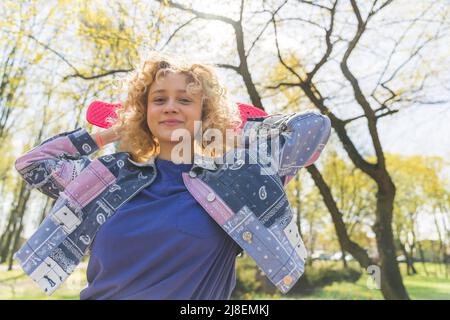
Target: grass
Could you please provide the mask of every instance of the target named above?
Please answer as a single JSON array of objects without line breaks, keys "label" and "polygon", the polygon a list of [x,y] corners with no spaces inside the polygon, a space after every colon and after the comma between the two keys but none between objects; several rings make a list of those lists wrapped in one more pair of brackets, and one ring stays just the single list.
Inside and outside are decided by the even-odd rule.
[{"label": "grass", "polygon": [[[418,274],[413,276],[405,276],[405,284],[409,294],[412,299],[435,299],[450,300],[450,276],[446,277],[442,267],[436,264],[427,264],[427,269],[431,276],[426,277],[422,264],[417,264]],[[406,265],[401,265],[403,274],[406,274]]]},{"label": "grass", "polygon": [[6,271],[6,265],[0,265],[0,299],[3,300],[54,300],[75,300],[79,299],[79,293],[86,284],[85,275],[86,267],[83,263],[80,268],[76,270],[54,294],[50,296],[45,295],[33,280],[23,273],[23,271],[16,266],[10,271]]},{"label": "grass", "polygon": [[[47,296],[41,292],[38,286],[16,266],[12,271],[6,271],[5,265],[0,265],[0,299],[35,299],[44,300],[65,299],[74,300],[79,299],[79,293],[86,284],[85,274],[86,270],[86,264],[82,264],[52,296]],[[406,275],[405,264],[400,264],[401,270],[404,275],[404,282],[409,294],[412,299],[437,299],[450,300],[450,276],[446,277],[443,267],[436,264],[427,263],[426,268],[430,276],[426,275],[422,264],[416,263],[418,274],[411,276]],[[297,296],[283,296],[280,294],[271,295],[255,294],[250,293],[243,298],[248,299],[290,299],[313,300],[350,300],[383,299],[380,290],[374,289],[369,289],[367,285],[368,275],[364,275],[355,283],[351,283],[345,282],[332,284],[323,288],[315,290],[312,294]],[[330,262],[322,262],[325,264]]]},{"label": "grass", "polygon": [[[437,264],[427,263],[426,266],[430,276],[426,276],[422,264],[416,263],[415,266],[419,273],[411,276],[406,275],[406,264],[401,264],[400,266],[403,277],[404,284],[411,299],[418,300],[450,300],[450,275],[446,277],[443,267]],[[296,299],[309,300],[319,300],[323,299],[330,300],[374,300],[383,299],[381,291],[376,289],[369,289],[367,284],[368,280],[368,276],[365,274],[355,283],[334,283],[321,289],[317,290],[313,293],[306,296],[297,296]]]}]

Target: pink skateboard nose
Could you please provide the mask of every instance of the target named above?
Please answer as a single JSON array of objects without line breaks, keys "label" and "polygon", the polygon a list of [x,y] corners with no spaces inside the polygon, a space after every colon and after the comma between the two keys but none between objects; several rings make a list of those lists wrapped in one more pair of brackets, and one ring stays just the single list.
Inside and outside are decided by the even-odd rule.
[{"label": "pink skateboard nose", "polygon": [[[104,128],[108,128],[112,125],[105,120],[109,117],[114,118],[117,116],[115,110],[121,107],[121,103],[114,104],[96,100],[91,103],[88,107],[86,117],[87,121],[92,124],[99,127]],[[243,127],[248,118],[259,117],[263,117],[269,115],[261,109],[250,105],[238,103],[237,102],[242,122],[241,126],[239,128]]]}]

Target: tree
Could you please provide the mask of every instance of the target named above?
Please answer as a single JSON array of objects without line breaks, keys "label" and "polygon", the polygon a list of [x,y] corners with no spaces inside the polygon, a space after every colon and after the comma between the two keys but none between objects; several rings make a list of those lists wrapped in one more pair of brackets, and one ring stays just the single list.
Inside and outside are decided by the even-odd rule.
[{"label": "tree", "polygon": [[[162,17],[159,14],[153,22],[148,19],[147,14],[158,11],[157,5],[148,10],[147,6],[137,1],[133,1],[126,7],[119,3],[94,3],[87,1],[55,1],[43,4],[36,1],[5,1],[0,4],[1,13],[5,19],[1,21],[0,40],[3,50],[0,54],[0,60],[2,71],[0,86],[0,136],[1,146],[7,148],[3,160],[9,162],[0,166],[2,198],[10,200],[0,218],[5,221],[0,238],[0,262],[8,261],[11,269],[13,253],[20,247],[20,237],[25,225],[33,220],[32,214],[37,216],[37,222],[41,222],[54,202],[53,199],[45,199],[41,194],[32,192],[12,168],[17,155],[22,154],[52,135],[84,125],[83,115],[86,107],[95,97],[113,101],[118,99],[121,93],[114,84],[115,76],[127,73],[133,69],[132,62],[137,59],[139,50],[147,40],[150,44],[158,41],[158,25]],[[18,138],[25,135],[25,143]]]},{"label": "tree", "polygon": [[[390,38],[390,47],[381,52],[383,65],[373,72],[375,81],[371,91],[362,86],[362,78],[352,71],[350,59],[368,46],[377,44],[364,43],[364,36],[383,24],[379,18],[395,1],[388,0],[359,3],[352,1],[345,3],[338,1],[329,1],[329,5],[311,1],[262,2],[259,9],[248,13],[247,18],[259,14],[269,16],[266,23],[261,23],[261,30],[247,50],[243,29],[247,22],[242,0],[235,20],[227,16],[195,9],[191,6],[168,1],[169,6],[187,13],[191,16],[208,21],[219,21],[232,28],[237,52],[238,65],[219,61],[217,65],[234,71],[241,76],[253,104],[264,108],[261,90],[270,89],[283,93],[287,90],[301,92],[296,100],[289,101],[290,110],[296,109],[300,103],[307,101],[310,106],[329,116],[336,135],[354,166],[366,174],[377,185],[375,221],[373,229],[376,236],[381,266],[381,289],[386,299],[408,299],[396,259],[392,222],[396,188],[386,164],[385,156],[377,126],[381,118],[397,113],[401,108],[422,103],[438,103],[442,101],[427,100],[428,79],[437,69],[427,73],[422,70],[408,68],[411,63],[423,58],[420,53],[431,44],[442,40],[444,23],[448,10],[437,2],[418,8],[418,16],[411,21],[404,20],[399,36]],[[279,81],[270,84],[263,81],[256,85],[250,69],[250,53],[270,25],[274,28],[273,37],[276,57],[284,69]],[[373,263],[364,250],[349,238],[329,187],[314,165],[307,168],[315,181],[333,218],[340,241],[344,249],[365,265]],[[286,36],[289,31],[304,30],[304,24],[315,26],[319,32],[308,33],[309,43],[305,42],[315,55],[301,56],[280,46],[280,34]],[[371,151],[359,150],[351,136],[349,126],[358,120],[364,120],[373,147]],[[417,26],[422,18],[431,12],[435,14],[431,19],[436,23],[418,38],[412,46],[404,41],[412,28]],[[343,79],[334,93],[324,89],[325,85],[336,88],[329,84],[337,79],[326,79],[326,74],[336,76],[334,68],[327,68],[337,62]],[[348,101],[350,96],[353,109],[339,116],[337,104]],[[395,54],[408,47],[409,55],[399,60]],[[376,162],[370,162],[365,153],[375,155]],[[387,35],[378,35],[381,40],[386,39]],[[300,25],[293,28],[291,22],[296,22]],[[251,8],[258,7],[253,2]]]},{"label": "tree", "polygon": [[[434,220],[439,244],[438,256],[440,257],[440,263],[445,266],[445,271],[448,275],[448,267],[446,263],[449,241],[448,236],[449,230],[446,223],[445,214],[449,210],[444,208],[448,195],[448,187],[445,180],[441,176],[445,162],[439,157],[419,156],[412,156],[390,155],[387,157],[388,165],[393,174],[393,178],[397,186],[397,195],[394,208],[395,216],[394,222],[396,239],[406,259],[408,274],[416,274],[417,272],[414,267],[414,259],[416,247],[421,245],[418,239],[418,223],[428,216]],[[423,253],[419,249],[423,263],[424,261]]]}]

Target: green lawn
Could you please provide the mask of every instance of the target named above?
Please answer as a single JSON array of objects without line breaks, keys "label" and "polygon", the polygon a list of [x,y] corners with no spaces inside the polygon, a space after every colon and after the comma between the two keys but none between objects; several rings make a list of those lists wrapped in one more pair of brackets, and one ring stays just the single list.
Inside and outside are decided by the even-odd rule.
[{"label": "green lawn", "polygon": [[[357,283],[335,283],[322,289],[311,295],[302,297],[298,297],[299,299],[310,300],[308,299],[349,300],[383,299],[381,293],[379,290],[368,289],[366,283],[366,277],[362,277]],[[450,300],[450,279],[433,279],[416,275],[418,276],[410,277],[406,276],[404,279],[404,283],[407,289],[411,299],[431,300],[438,299]]]},{"label": "green lawn", "polygon": [[[435,264],[427,263],[426,266],[429,276],[426,276],[422,264],[417,263],[415,266],[418,271],[418,274],[411,276],[406,275],[406,266],[403,264],[400,265],[403,276],[404,283],[407,289],[411,299],[431,300],[436,299],[450,300],[450,276],[446,277],[443,267]],[[306,296],[299,296],[295,298],[306,300],[314,299],[343,300],[348,300],[383,299],[380,290],[373,289],[369,289],[367,285],[367,275],[363,275],[356,283],[335,283],[318,290],[314,293]]]},{"label": "green lawn", "polygon": [[[74,272],[58,290],[51,296],[47,296],[41,292],[37,285],[28,277],[23,274],[19,268],[12,271],[6,271],[5,265],[0,265],[0,299],[78,299],[80,290],[85,286],[85,271],[86,265],[84,264]],[[426,276],[422,265],[417,262],[418,275],[410,276],[404,275],[404,283],[412,299],[443,299],[450,300],[450,278],[446,278],[443,268],[434,264],[427,264],[426,266],[430,276]],[[300,299],[304,300],[321,299],[357,300],[364,299],[382,299],[381,291],[374,289],[369,289],[367,285],[367,276],[363,275],[356,283],[336,283],[317,290],[313,293],[305,296],[284,296],[277,294],[272,296],[262,295],[254,295],[250,294],[245,298],[252,299]],[[403,273],[405,267],[402,263],[401,268]]]},{"label": "green lawn", "polygon": [[82,267],[75,271],[57,291],[53,295],[49,296],[45,295],[33,280],[23,273],[21,269],[15,268],[11,271],[5,271],[6,266],[0,264],[0,299],[7,299],[11,300],[18,299],[48,300],[63,299],[69,300],[79,299],[79,292],[84,287],[86,282],[85,277],[85,267]]}]

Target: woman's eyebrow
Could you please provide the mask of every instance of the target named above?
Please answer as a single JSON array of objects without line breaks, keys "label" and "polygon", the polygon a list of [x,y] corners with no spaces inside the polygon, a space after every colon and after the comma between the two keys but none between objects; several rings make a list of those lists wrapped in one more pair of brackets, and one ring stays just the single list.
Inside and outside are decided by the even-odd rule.
[{"label": "woman's eyebrow", "polygon": [[[159,93],[165,92],[168,90],[164,89],[160,89],[150,92],[150,94]],[[179,92],[185,93],[188,92],[184,89],[180,89],[176,91]]]}]

